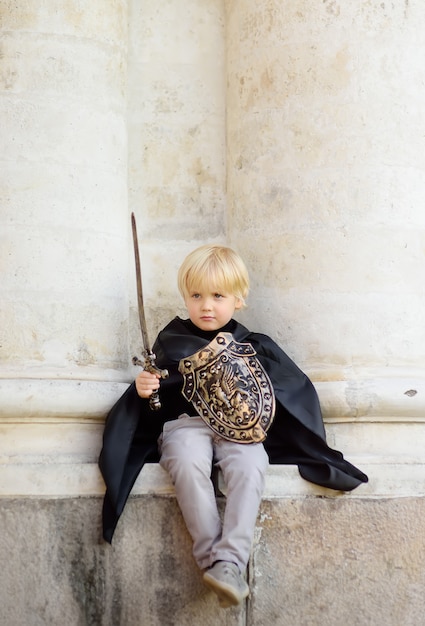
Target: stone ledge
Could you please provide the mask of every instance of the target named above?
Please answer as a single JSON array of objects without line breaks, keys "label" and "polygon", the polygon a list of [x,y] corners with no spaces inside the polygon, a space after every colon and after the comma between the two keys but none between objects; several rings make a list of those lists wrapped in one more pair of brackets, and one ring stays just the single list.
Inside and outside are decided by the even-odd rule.
[{"label": "stone ledge", "polygon": [[[369,483],[360,486],[352,492],[339,492],[314,485],[302,479],[296,466],[286,465],[270,465],[267,474],[264,499],[303,497],[312,496],[322,497],[371,498],[421,496],[425,495],[425,484],[423,478],[425,474],[425,464],[388,463],[358,458],[349,459],[369,475]],[[8,463],[0,465],[0,498],[26,498],[63,498],[103,496],[104,484],[96,463]],[[131,495],[136,496],[151,495],[173,497],[174,493],[173,487],[167,473],[157,464],[147,464],[143,469],[134,486]],[[226,491],[219,481],[219,488]]]},{"label": "stone ledge", "polygon": [[38,418],[45,422],[50,418],[58,422],[65,419],[74,420],[79,419],[103,421],[108,411],[127,388],[129,383],[116,382],[111,380],[92,380],[49,378],[44,379],[22,378],[2,378],[0,388],[0,420],[8,422],[21,422],[30,419]]},{"label": "stone ledge", "polygon": [[[33,420],[27,422],[9,421],[0,421],[1,446],[0,451],[0,465],[10,463],[21,464],[31,464],[96,463],[102,445],[103,423],[86,420],[71,421],[58,419],[52,419],[44,422]],[[326,423],[327,441],[332,448],[342,451],[348,460],[355,458],[367,462],[393,464],[414,464],[423,462],[423,443],[425,436],[425,422],[415,421],[367,422],[363,421],[355,423],[349,420]]]},{"label": "stone ledge", "polygon": [[[30,418],[83,419],[103,420],[109,409],[128,387],[128,380],[132,378],[134,372],[118,372],[94,368],[86,373],[86,378],[78,378],[82,372],[55,373],[47,370],[44,378],[29,375],[25,378],[12,378],[13,372],[9,372],[9,378],[2,378],[0,389],[0,420],[21,420]],[[422,371],[385,368],[381,369],[360,370],[353,373],[347,372],[347,376],[344,380],[332,378],[332,371],[327,371],[321,375],[329,377],[325,380],[312,378],[320,399],[325,420],[357,421],[362,420],[372,421],[411,420],[425,421],[425,377]]]}]

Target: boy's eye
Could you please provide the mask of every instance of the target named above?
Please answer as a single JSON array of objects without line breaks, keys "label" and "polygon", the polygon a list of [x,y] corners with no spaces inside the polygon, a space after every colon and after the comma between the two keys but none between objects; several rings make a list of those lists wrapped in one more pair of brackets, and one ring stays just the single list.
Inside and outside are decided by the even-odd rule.
[{"label": "boy's eye", "polygon": [[214,297],[217,299],[219,299],[225,297],[221,294],[217,293],[213,295],[215,296]]},{"label": "boy's eye", "polygon": [[192,293],[192,298],[197,299],[201,298],[200,297],[200,294],[198,293],[194,293],[193,295]]}]

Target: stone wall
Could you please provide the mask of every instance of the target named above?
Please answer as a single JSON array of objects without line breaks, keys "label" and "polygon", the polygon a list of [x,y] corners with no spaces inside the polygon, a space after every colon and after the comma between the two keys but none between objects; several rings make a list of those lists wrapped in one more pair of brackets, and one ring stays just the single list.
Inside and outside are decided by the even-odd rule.
[{"label": "stone wall", "polygon": [[[167,477],[159,466],[146,467],[119,524],[112,547],[100,541],[101,498],[27,499],[3,499],[0,511],[0,557],[3,564],[3,576],[0,588],[1,623],[7,626],[161,626],[225,625],[254,626],[339,626],[344,623],[360,626],[417,626],[423,623],[425,574],[423,566],[425,551],[423,536],[424,497],[369,498],[363,494],[338,497],[307,485],[300,491],[300,480],[291,468],[276,468],[267,481],[267,489],[259,514],[253,551],[248,570],[251,593],[245,605],[227,610],[219,609],[216,596],[203,586],[197,566],[190,555],[191,543]],[[295,489],[292,495],[276,489],[276,480]]]},{"label": "stone wall", "polygon": [[253,282],[249,306],[240,316],[249,327],[263,330],[276,339],[316,383],[332,438],[381,463],[397,463],[397,476],[404,474],[407,483],[415,470],[422,471],[422,452],[414,452],[414,441],[425,442],[424,331],[420,313],[425,304],[419,268],[424,262],[425,218],[422,207],[425,190],[425,173],[423,163],[425,116],[419,104],[425,98],[425,47],[418,44],[418,28],[425,23],[425,10],[420,2],[289,2],[238,0],[226,3],[227,81],[227,160],[228,240],[246,258]]},{"label": "stone wall", "polygon": [[425,21],[425,12],[421,2],[289,2],[238,0],[227,3],[227,67],[228,191],[229,239],[244,253],[252,269],[254,285],[248,316],[284,342],[302,363],[329,378],[372,369],[421,368],[423,364],[424,329],[417,326],[417,313],[424,305],[420,274],[415,269],[422,263],[425,220],[421,207],[425,191],[423,160],[424,111],[416,105],[424,99],[424,47],[419,44],[419,32]]},{"label": "stone wall", "polygon": [[[207,241],[226,242],[226,148],[225,19],[223,2],[215,0],[176,0],[172,2],[135,1],[129,2],[128,115],[129,147],[129,204],[139,221],[144,285],[149,324],[153,336],[178,312],[184,314],[176,283],[177,268],[188,252]],[[130,293],[132,345],[140,344],[134,288]]]}]

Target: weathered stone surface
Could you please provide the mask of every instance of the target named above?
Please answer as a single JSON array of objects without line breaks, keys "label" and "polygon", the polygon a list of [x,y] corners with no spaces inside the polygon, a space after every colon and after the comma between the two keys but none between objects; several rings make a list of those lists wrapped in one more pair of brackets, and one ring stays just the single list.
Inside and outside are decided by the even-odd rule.
[{"label": "weathered stone surface", "polygon": [[0,72],[0,115],[5,132],[0,133],[0,195],[3,221],[0,237],[2,277],[2,308],[0,312],[0,361],[8,368],[10,377],[24,378],[23,368],[36,368],[39,377],[68,378],[80,375],[84,379],[91,369],[118,369],[127,363],[125,338],[128,324],[126,211],[127,207],[127,138],[126,123],[127,3],[122,0],[109,4],[107,10],[102,2],[65,2],[54,8],[46,1],[15,3],[2,0],[0,6],[2,21],[2,64]]},{"label": "weathered stone surface", "polygon": [[425,502],[423,498],[360,500],[351,501],[330,499],[308,498],[301,500],[285,500],[275,499],[263,502],[257,531],[259,538],[253,557],[253,571],[254,589],[249,623],[282,626],[339,626],[346,623],[354,626],[377,625],[381,626],[415,626],[423,623],[425,604],[423,590],[425,582],[423,520]]},{"label": "weathered stone surface", "polygon": [[100,516],[102,500],[89,498],[54,500],[2,500],[0,512],[0,560],[4,565],[0,595],[2,610],[1,623],[5,626],[53,626],[63,624],[70,626],[191,626],[196,623],[211,626],[222,624],[242,625],[243,609],[232,609],[226,612],[218,611],[217,598],[203,586],[199,572],[191,556],[191,543],[174,498],[145,496],[131,499],[111,547],[101,540]]},{"label": "weathered stone surface", "polygon": [[101,498],[60,499],[2,499],[0,510],[0,560],[3,566],[0,590],[1,622],[5,626],[157,626],[229,625],[268,626],[339,626],[345,622],[354,625],[417,626],[424,622],[425,544],[423,533],[425,498],[340,500],[312,497],[263,499],[258,520],[255,544],[249,567],[251,596],[245,607],[226,611],[219,609],[215,596],[204,587],[191,553],[191,543],[174,497],[144,494],[130,499],[111,546],[102,542],[100,524]]},{"label": "weathered stone surface", "polygon": [[415,104],[425,99],[424,45],[418,49],[418,30],[425,22],[425,9],[419,2],[290,2],[233,0],[226,3],[228,93],[227,98],[227,125],[229,241],[245,255],[254,283],[249,309],[242,315],[249,326],[261,328],[281,341],[300,364],[316,367],[341,366],[363,368],[393,366],[422,367],[425,330],[417,326],[418,312],[425,307],[418,268],[422,265],[425,218],[422,210],[424,193],[423,132],[425,121],[423,108]]}]

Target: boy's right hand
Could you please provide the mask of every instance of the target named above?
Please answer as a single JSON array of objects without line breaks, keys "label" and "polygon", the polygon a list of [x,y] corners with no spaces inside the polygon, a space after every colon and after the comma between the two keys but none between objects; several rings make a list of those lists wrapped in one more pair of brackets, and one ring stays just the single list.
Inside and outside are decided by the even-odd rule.
[{"label": "boy's right hand", "polygon": [[159,380],[159,375],[150,373],[149,371],[142,370],[135,380],[136,389],[139,396],[146,399],[150,397],[154,391],[158,390],[160,385]]}]

